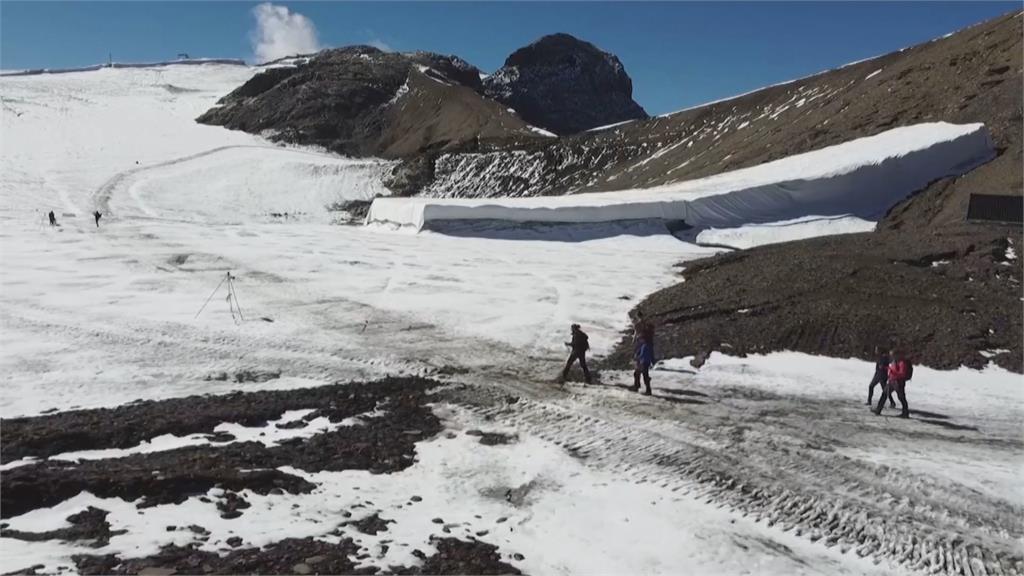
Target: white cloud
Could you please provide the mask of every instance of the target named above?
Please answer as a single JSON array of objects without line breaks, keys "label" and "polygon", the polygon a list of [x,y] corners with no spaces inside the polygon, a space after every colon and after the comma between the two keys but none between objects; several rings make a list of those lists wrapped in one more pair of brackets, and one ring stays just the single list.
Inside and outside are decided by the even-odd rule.
[{"label": "white cloud", "polygon": [[256,28],[251,31],[250,38],[255,58],[259,63],[293,55],[317,52],[320,48],[316,27],[310,19],[283,6],[277,6],[267,2],[254,7],[253,14],[256,20]]}]

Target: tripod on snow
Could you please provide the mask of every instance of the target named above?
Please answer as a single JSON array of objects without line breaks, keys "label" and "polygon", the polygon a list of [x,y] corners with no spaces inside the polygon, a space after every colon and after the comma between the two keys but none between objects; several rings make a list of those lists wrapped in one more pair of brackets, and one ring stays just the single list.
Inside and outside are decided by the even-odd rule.
[{"label": "tripod on snow", "polygon": [[206,300],[194,318],[196,320],[208,304],[225,283],[227,284],[227,294],[225,299],[228,303],[230,312],[233,320],[236,324],[240,321],[245,321],[242,311],[239,304],[234,284],[235,277],[228,271],[225,276]]}]

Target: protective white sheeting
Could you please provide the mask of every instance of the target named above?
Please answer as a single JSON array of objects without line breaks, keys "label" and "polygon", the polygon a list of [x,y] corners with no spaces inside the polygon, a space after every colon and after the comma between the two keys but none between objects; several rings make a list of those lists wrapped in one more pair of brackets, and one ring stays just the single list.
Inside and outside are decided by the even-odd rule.
[{"label": "protective white sheeting", "polygon": [[501,220],[517,222],[603,222],[642,219],[684,220],[692,226],[726,228],[746,224],[784,221],[809,216],[851,215],[871,219],[878,216],[893,204],[937,178],[964,173],[991,159],[994,154],[990,136],[984,124],[957,125],[940,122],[898,128],[872,136],[756,166],[700,179],[651,188],[550,197],[469,199],[379,198],[373,202],[366,222],[390,223],[420,229],[431,220]]}]

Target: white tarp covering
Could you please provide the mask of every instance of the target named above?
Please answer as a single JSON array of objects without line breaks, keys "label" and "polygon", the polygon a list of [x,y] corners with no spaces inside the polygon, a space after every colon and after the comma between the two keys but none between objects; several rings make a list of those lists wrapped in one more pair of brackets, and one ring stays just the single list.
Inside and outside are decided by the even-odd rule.
[{"label": "white tarp covering", "polygon": [[776,222],[812,215],[824,216],[849,214],[864,217],[878,216],[899,200],[937,178],[963,173],[991,159],[993,153],[991,137],[983,124],[956,125],[940,122],[903,127],[830,147],[715,176],[652,188],[561,196],[506,199],[381,198],[374,201],[367,220],[421,228],[431,220],[501,220],[517,222],[604,222],[640,219],[682,220],[691,225],[706,227],[732,227],[750,223]]}]

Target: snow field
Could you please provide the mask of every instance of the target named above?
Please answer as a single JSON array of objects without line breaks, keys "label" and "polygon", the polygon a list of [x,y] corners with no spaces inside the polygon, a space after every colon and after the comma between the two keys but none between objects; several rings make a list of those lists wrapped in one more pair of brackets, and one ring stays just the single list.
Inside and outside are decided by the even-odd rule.
[{"label": "snow field", "polygon": [[381,183],[381,174],[391,166],[391,162],[352,160],[309,151],[269,147],[236,147],[215,149],[200,157],[182,161],[175,161],[134,173],[127,187],[128,194],[117,197],[110,207],[117,217],[140,216],[238,224],[260,221],[292,220],[327,223],[337,217],[337,206],[349,200],[369,200],[376,196],[391,194]]}]

